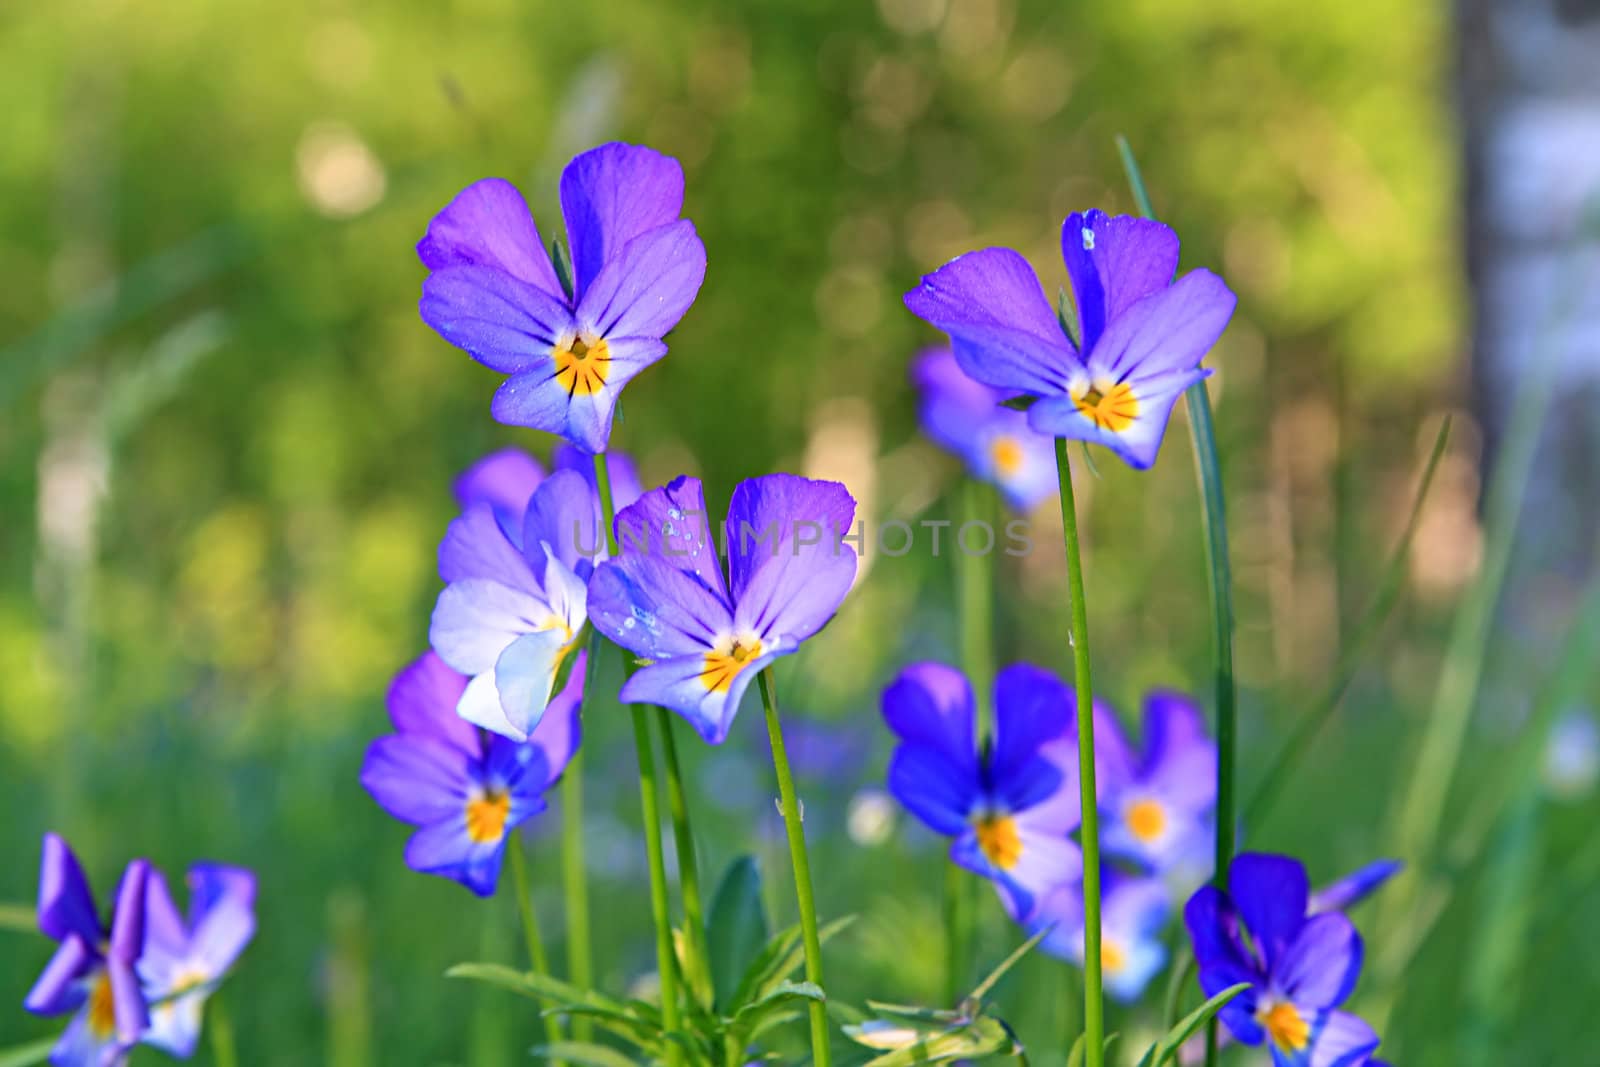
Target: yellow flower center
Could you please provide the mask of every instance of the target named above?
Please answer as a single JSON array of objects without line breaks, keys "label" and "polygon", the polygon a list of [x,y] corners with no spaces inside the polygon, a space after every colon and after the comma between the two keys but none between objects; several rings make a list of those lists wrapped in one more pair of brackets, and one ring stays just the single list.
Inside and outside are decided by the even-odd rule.
[{"label": "yellow flower center", "polygon": [[974,825],[980,849],[993,865],[1003,870],[1010,870],[1021,860],[1022,844],[1014,819],[1005,815],[992,815],[979,818]]},{"label": "yellow flower center", "polygon": [[468,837],[476,843],[497,843],[503,838],[510,807],[509,794],[498,789],[475,794],[468,801],[465,813]]},{"label": "yellow flower center", "polygon": [[1101,949],[1102,968],[1106,973],[1114,975],[1122,970],[1127,963],[1126,954],[1122,948],[1117,942],[1110,940],[1102,940]]},{"label": "yellow flower center", "polygon": [[1160,838],[1167,824],[1167,816],[1164,808],[1159,802],[1149,799],[1143,799],[1135,802],[1126,809],[1125,820],[1130,831],[1140,842],[1150,843]]},{"label": "yellow flower center", "polygon": [[108,974],[102,970],[93,980],[87,1010],[87,1020],[90,1031],[98,1038],[103,1040],[115,1032],[116,1018],[113,988]]},{"label": "yellow flower center", "polygon": [[556,371],[556,380],[572,396],[587,396],[599,391],[607,380],[610,358],[608,343],[602,337],[586,340],[582,337],[575,337],[565,345],[552,350]]},{"label": "yellow flower center", "polygon": [[996,470],[1001,476],[1011,476],[1019,471],[1024,461],[1024,453],[1021,445],[1015,438],[1008,435],[1003,435],[994,439],[990,446],[990,454]]},{"label": "yellow flower center", "polygon": [[1093,385],[1076,387],[1072,392],[1072,396],[1080,412],[1094,422],[1097,428],[1119,433],[1128,428],[1139,414],[1140,404],[1130,385],[1125,382],[1096,381]]},{"label": "yellow flower center", "polygon": [[758,637],[746,636],[741,638],[726,640],[704,656],[704,668],[699,677],[708,692],[726,692],[734,679],[749,663],[761,655],[764,646]]},{"label": "yellow flower center", "polygon": [[1305,1048],[1309,1041],[1310,1031],[1309,1023],[1292,1004],[1285,1000],[1261,1007],[1257,1013],[1257,1020],[1276,1044],[1285,1051],[1297,1052]]}]

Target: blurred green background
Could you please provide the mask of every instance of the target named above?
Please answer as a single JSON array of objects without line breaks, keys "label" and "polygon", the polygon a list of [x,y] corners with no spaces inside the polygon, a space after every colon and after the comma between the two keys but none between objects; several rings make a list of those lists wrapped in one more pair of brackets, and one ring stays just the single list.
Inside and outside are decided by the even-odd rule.
[{"label": "blurred green background", "polygon": [[[1400,608],[1332,726],[1247,845],[1301,855],[1319,883],[1385,852],[1436,683],[1451,615],[1482,561],[1480,438],[1466,411],[1466,319],[1445,5],[1246,3],[923,0],[557,4],[78,0],[0,12],[6,130],[0,193],[0,901],[31,901],[41,833],[64,832],[104,891],[133,854],[175,871],[201,857],[249,865],[261,872],[261,933],[225,992],[246,1065],[517,1064],[540,1031],[526,1004],[439,977],[456,960],[514,955],[513,907],[403,869],[404,828],[380,813],[355,780],[391,674],[424,648],[452,474],[489,449],[513,442],[543,455],[552,442],[487,417],[495,376],[435,336],[415,314],[422,271],[412,248],[430,216],[467,182],[492,173],[517,181],[552,237],[559,167],[575,152],[613,137],[645,142],[680,158],[710,266],[705,286],[662,361],[628,389],[614,444],[637,455],[649,482],[697,471],[720,507],[736,479],[780,468],[845,479],[873,521],[953,516],[960,471],[917,434],[907,360],[934,337],[900,308],[899,294],[948,256],[990,243],[1020,247],[1055,289],[1059,219],[1073,208],[1131,209],[1112,138],[1124,132],[1139,151],[1157,208],[1184,238],[1184,265],[1217,268],[1241,294],[1240,313],[1210,361],[1231,507],[1246,792],[1329,671],[1374,586],[1443,413],[1456,411],[1453,439],[1423,517]],[[1389,927],[1403,941],[1429,907],[1443,917],[1400,970],[1369,970],[1354,1007],[1379,1021],[1395,1062],[1569,1063],[1597,1000],[1594,793],[1563,801],[1523,777],[1515,821]],[[864,579],[836,624],[779,674],[797,730],[816,725],[808,811],[822,911],[863,917],[830,951],[830,992],[851,1000],[934,1001],[940,989],[940,845],[926,833],[873,818],[888,747],[877,713],[878,688],[908,658],[957,654],[951,559],[869,555]],[[1090,611],[1099,690],[1128,714],[1151,684],[1208,691],[1208,611],[1193,471],[1181,413],[1157,469],[1139,476],[1105,456],[1087,486]],[[602,701],[586,717],[602,981],[620,992],[653,967],[626,717]],[[743,850],[763,855],[775,914],[793,915],[763,736],[749,706],[725,750],[707,750],[686,733],[707,879]],[[1549,633],[1498,637],[1444,826],[1490,781],[1552,655]],[[1001,571],[998,660],[1031,659],[1065,671],[1064,573],[1042,514],[1036,554]],[[1000,1003],[1041,1064],[1062,1062],[1072,971],[1038,958],[1002,988]],[[0,1046],[53,1032],[19,1005],[50,947],[43,938],[0,930]],[[554,813],[533,830],[545,928],[560,940]],[[979,963],[996,961],[1019,939],[986,893]],[[1115,1009],[1111,1028],[1141,1034],[1152,1016]]]}]

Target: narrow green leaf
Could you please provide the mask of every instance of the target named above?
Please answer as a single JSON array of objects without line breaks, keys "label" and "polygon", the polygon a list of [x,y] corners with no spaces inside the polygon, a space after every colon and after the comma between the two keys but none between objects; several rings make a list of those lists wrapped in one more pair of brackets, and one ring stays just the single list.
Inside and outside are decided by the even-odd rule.
[{"label": "narrow green leaf", "polygon": [[725,1014],[735,1013],[743,1006],[730,1001],[744,975],[770,936],[761,896],[761,879],[756,859],[749,855],[736,858],[726,869],[713,896],[707,924],[707,945],[715,995],[713,1004]]},{"label": "narrow green leaf", "polygon": [[[1067,1060],[1067,1067],[1082,1067],[1084,1054],[1084,1039],[1086,1035],[1080,1034],[1074,1042]],[[1119,1033],[1115,1032],[1106,1036],[1103,1047],[1108,1053],[1119,1037]]]},{"label": "narrow green leaf", "polygon": [[1001,962],[969,995],[972,1000],[981,1001],[1003,977],[1049,934],[1054,927],[1054,923],[1036,932]]},{"label": "narrow green leaf", "polygon": [[32,1067],[37,1064],[42,1064],[47,1060],[52,1049],[58,1041],[58,1037],[54,1036],[0,1051],[0,1067]]},{"label": "narrow green leaf", "polygon": [[[796,925],[774,935],[747,970],[730,1001],[734,1005],[744,1004],[761,997],[775,989],[803,964],[804,958],[800,927]],[[823,925],[819,931],[819,940],[824,943],[854,922],[855,916],[845,916]]]},{"label": "narrow green leaf", "polygon": [[915,1040],[869,1061],[866,1067],[909,1067],[914,1064],[931,1063],[1001,1053],[1009,1054],[1015,1050],[1015,1044],[1008,1030],[995,1019],[983,1017],[964,1026]]},{"label": "narrow green leaf", "polygon": [[1056,308],[1058,317],[1058,321],[1064,333],[1075,348],[1080,344],[1078,332],[1076,326],[1077,315],[1068,295],[1067,289],[1063,286],[1058,289],[1058,299]]},{"label": "narrow green leaf", "polygon": [[627,1006],[621,1002],[593,991],[580,989],[568,983],[547,975],[521,971],[501,964],[483,963],[464,963],[453,966],[445,972],[446,977],[480,981],[525,996],[569,1008],[574,1005],[595,1008],[621,1015],[630,1014]]},{"label": "narrow green leaf", "polygon": [[1139,1067],[1159,1067],[1169,1058],[1175,1056],[1180,1047],[1211,1020],[1226,1004],[1250,987],[1250,983],[1240,983],[1223,990],[1209,999],[1171,1028],[1163,1038],[1151,1047],[1140,1061]]},{"label": "narrow green leaf", "polygon": [[569,250],[563,241],[558,238],[552,242],[551,253],[551,260],[558,280],[569,301],[573,299],[575,289],[574,284],[575,273]]},{"label": "narrow green leaf", "polygon": [[621,1052],[602,1045],[571,1041],[566,1041],[537,1046],[531,1050],[533,1056],[547,1062],[565,1061],[578,1067],[636,1067],[636,1061]]}]

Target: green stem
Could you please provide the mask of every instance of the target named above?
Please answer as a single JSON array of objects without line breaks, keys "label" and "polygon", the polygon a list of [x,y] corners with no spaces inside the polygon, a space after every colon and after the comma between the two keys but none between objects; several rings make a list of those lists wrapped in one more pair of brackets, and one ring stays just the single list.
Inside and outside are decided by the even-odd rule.
[{"label": "green stem", "polygon": [[[655,928],[663,1027],[670,1032],[679,1030],[678,981],[669,908],[659,806],[659,791],[646,707],[632,704],[630,708],[640,780],[642,818],[646,840],[652,916]],[[594,468],[609,554],[615,555],[617,550],[614,530],[615,510],[604,453],[594,457]],[[665,1042],[665,1059],[670,1067],[681,1062],[679,1046],[670,1039]]]},{"label": "green stem", "polygon": [[[1228,865],[1234,854],[1235,825],[1236,697],[1233,667],[1233,624],[1232,587],[1222,481],[1211,408],[1204,380],[1186,390],[1187,409],[1201,497],[1205,540],[1209,563],[1208,580],[1212,612],[1216,725],[1215,732],[1218,751],[1214,882],[1225,889]],[[1149,219],[1156,218],[1138,164],[1126,139],[1119,135],[1116,143],[1140,214]],[[1206,1066],[1213,1067],[1217,1060],[1218,1038],[1217,1020],[1213,1018],[1208,1024]]]},{"label": "green stem", "polygon": [[1092,683],[1087,628],[1087,612],[1067,438],[1056,438],[1056,451],[1064,543],[1069,583],[1070,615],[1069,641],[1073,653],[1077,714],[1082,821],[1081,832],[1083,859],[1083,898],[1085,919],[1084,974],[1084,1047],[1086,1067],[1104,1067],[1104,1033],[1101,942],[1101,899]]},{"label": "green stem", "polygon": [[[803,940],[807,980],[821,988],[823,984],[821,950],[811,876],[803,826],[803,812],[800,808],[785,746],[769,667],[757,676],[765,708],[766,721],[794,873]],[[830,1063],[829,1034],[825,1004],[814,1000],[809,1002],[812,1045],[812,1062],[815,1067],[827,1067]]]},{"label": "green stem", "polygon": [[234,1030],[231,1017],[221,996],[213,994],[207,1005],[207,1013],[209,1017],[208,1031],[214,1067],[237,1067],[238,1062]]},{"label": "green stem", "polygon": [[699,886],[696,852],[673,730],[673,718],[667,710],[657,707],[657,729],[661,738],[668,795],[669,812],[673,825],[685,926],[684,948],[686,980],[705,1003],[710,1004],[713,995],[703,905]]},{"label": "green stem", "polygon": [[971,897],[968,880],[962,868],[947,859],[945,863],[943,910],[946,956],[945,992],[944,1003],[952,1007],[959,1003],[963,994],[963,982],[968,971],[967,952],[971,938]]},{"label": "green stem", "polygon": [[[528,876],[526,858],[520,837],[514,833],[507,842],[519,910],[531,967],[537,975],[550,975],[548,960],[539,927]],[[555,1015],[545,1015],[544,1020],[548,1040],[552,1045],[561,1042],[563,1037],[560,1021]]]},{"label": "green stem", "polygon": [[[568,978],[577,988],[588,989],[593,987],[592,950],[587,872],[585,854],[583,772],[584,756],[581,746],[570,759],[561,784],[562,830],[563,837],[562,868],[565,911]],[[586,705],[596,688],[597,670],[597,653],[602,639],[596,630],[589,641],[583,701]],[[579,1016],[571,1021],[575,1041],[586,1042],[592,1040],[593,1028],[591,1018]]]}]

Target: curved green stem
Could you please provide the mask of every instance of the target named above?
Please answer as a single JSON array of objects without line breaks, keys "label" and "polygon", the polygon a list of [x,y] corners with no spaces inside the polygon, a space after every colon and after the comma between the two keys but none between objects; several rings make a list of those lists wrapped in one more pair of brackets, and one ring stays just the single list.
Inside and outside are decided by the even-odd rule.
[{"label": "curved green stem", "polygon": [[[655,929],[663,1027],[670,1032],[680,1029],[678,979],[670,917],[659,805],[659,790],[646,706],[631,704],[630,709],[640,778],[642,818],[646,840],[652,916]],[[604,453],[594,457],[594,468],[608,548],[613,555],[616,551],[614,527],[615,510]],[[665,1058],[670,1067],[681,1062],[679,1046],[670,1039],[665,1042]]]},{"label": "curved green stem", "polygon": [[1070,609],[1069,641],[1073,653],[1079,750],[1082,822],[1081,833],[1083,856],[1083,897],[1085,920],[1084,973],[1084,1047],[1086,1067],[1104,1067],[1104,1034],[1101,945],[1101,898],[1092,683],[1087,628],[1087,614],[1075,504],[1066,438],[1056,438],[1056,456],[1069,587]]},{"label": "curved green stem", "polygon": [[[530,963],[534,972],[540,975],[550,975],[548,959],[543,943],[533,902],[524,851],[520,837],[514,833],[506,843],[510,858],[516,895]],[[548,1041],[555,1045],[563,1040],[562,1028],[559,1019],[553,1015],[545,1015],[544,1020]]]},{"label": "curved green stem", "polygon": [[[592,946],[584,829],[583,751],[581,745],[569,761],[561,783],[563,849],[562,853],[568,971],[568,978],[577,988],[588,989],[593,987]],[[580,715],[587,710],[598,679],[598,653],[603,639],[597,630],[591,631]],[[580,1015],[572,1020],[573,1038],[581,1043],[593,1040],[593,1019]]]},{"label": "curved green stem", "polygon": [[[786,833],[794,872],[802,932],[807,980],[821,988],[823,984],[820,942],[809,863],[803,828],[803,813],[800,807],[784,743],[771,675],[769,667],[758,676],[785,824]],[[809,1003],[812,1045],[812,1062],[815,1067],[830,1067],[829,1035],[825,1005],[812,999]]]},{"label": "curved green stem", "polygon": [[673,731],[673,718],[667,710],[657,707],[656,711],[658,732],[661,738],[670,817],[673,823],[685,928],[684,948],[686,981],[703,1002],[710,1005],[713,995],[703,907],[698,878],[696,851]]}]

